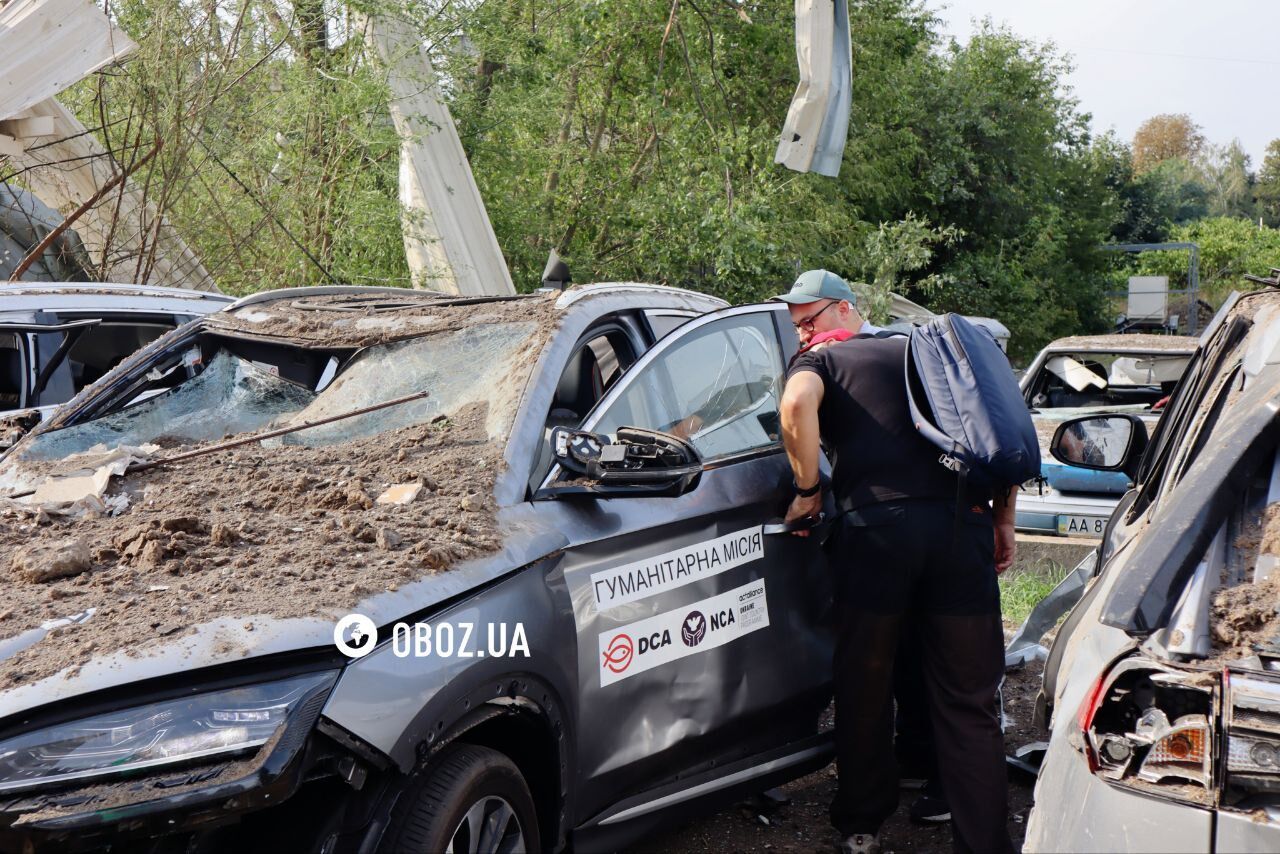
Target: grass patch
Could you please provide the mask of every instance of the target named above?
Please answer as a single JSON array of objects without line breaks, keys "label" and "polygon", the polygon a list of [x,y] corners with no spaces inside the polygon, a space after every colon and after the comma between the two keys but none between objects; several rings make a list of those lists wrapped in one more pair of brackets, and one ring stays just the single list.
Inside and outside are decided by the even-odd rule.
[{"label": "grass patch", "polygon": [[999,577],[1001,607],[1004,620],[1015,625],[1021,625],[1034,607],[1072,570],[1058,564],[1045,561],[1026,567],[1015,566]]}]

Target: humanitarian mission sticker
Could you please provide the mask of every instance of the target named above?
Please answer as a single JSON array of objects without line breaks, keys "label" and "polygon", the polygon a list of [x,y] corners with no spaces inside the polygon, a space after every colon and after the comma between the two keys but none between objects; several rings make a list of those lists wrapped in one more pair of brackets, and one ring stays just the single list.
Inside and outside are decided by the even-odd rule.
[{"label": "humanitarian mission sticker", "polygon": [[595,605],[599,612],[676,588],[761,558],[763,554],[762,526],[755,526],[639,561],[592,573],[591,583]]},{"label": "humanitarian mission sticker", "polygon": [[731,591],[600,634],[599,639],[601,688],[663,664],[715,648],[769,625],[764,579],[760,579]]}]

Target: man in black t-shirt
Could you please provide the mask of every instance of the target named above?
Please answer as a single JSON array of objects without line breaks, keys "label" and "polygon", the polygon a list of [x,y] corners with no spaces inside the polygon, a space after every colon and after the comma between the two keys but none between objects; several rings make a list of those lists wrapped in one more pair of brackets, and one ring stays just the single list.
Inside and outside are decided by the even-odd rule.
[{"label": "man in black t-shirt", "polygon": [[903,631],[919,633],[943,790],[951,806],[954,842],[958,850],[1012,852],[1006,827],[1007,783],[996,693],[1003,673],[1003,639],[996,575],[1013,562],[1013,491],[992,506],[987,495],[958,495],[959,480],[938,461],[938,452],[916,431],[909,414],[904,377],[905,337],[867,337],[851,291],[840,277],[822,270],[805,273],[781,300],[786,302],[803,344],[821,333],[844,329],[854,337],[801,353],[791,366],[781,408],[782,431],[798,492],[786,516],[790,520],[816,514],[822,501],[819,473],[820,436],[833,461],[832,488],[841,516],[829,544],[839,625],[834,667],[839,785],[830,816],[844,839],[840,850],[854,854],[879,851],[878,828],[897,808],[898,782],[893,750],[893,666]]}]

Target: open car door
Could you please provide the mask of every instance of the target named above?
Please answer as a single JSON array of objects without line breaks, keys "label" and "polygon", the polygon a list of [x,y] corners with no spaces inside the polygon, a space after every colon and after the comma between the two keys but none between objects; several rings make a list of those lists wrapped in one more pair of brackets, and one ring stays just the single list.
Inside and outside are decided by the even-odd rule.
[{"label": "open car door", "polygon": [[[568,549],[560,563],[564,588],[574,613],[578,651],[580,754],[582,823],[603,830],[733,786],[770,785],[826,762],[829,748],[816,727],[830,696],[832,639],[825,625],[831,596],[820,538],[771,533],[793,495],[791,471],[781,443],[779,409],[787,354],[796,346],[784,306],[760,305],[725,309],[693,319],[658,342],[606,393],[580,428],[606,442],[651,431],[695,452],[696,477],[685,477],[663,496],[590,489],[591,478],[555,465],[539,494],[576,525],[587,523],[599,534]],[[601,793],[597,809],[606,808],[604,793],[641,790],[631,799],[593,813],[593,790]],[[655,790],[652,780],[669,781]]]}]

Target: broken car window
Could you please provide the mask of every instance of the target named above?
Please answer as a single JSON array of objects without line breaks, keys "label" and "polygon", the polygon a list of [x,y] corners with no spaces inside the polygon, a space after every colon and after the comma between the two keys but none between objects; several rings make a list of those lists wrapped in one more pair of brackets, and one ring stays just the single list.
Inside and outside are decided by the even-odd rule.
[{"label": "broken car window", "polygon": [[356,355],[351,363],[313,402],[288,420],[292,425],[338,415],[422,391],[430,391],[428,397],[285,435],[276,441],[287,444],[328,445],[417,424],[454,413],[467,404],[488,403],[487,432],[495,438],[509,431],[522,385],[509,378],[523,347],[537,327],[531,322],[479,325],[369,348]]},{"label": "broken car window", "polygon": [[25,457],[35,460],[59,459],[100,444],[109,447],[154,443],[166,446],[216,441],[232,435],[272,427],[290,426],[341,415],[421,391],[431,393],[425,398],[291,433],[263,444],[327,445],[446,417],[468,404],[488,403],[487,428],[491,437],[508,431],[524,384],[509,378],[537,324],[521,323],[480,325],[367,348],[356,355],[345,369],[319,394],[279,376],[270,364],[246,360],[225,350],[219,351],[201,374],[177,387],[104,417],[40,435],[29,446]]},{"label": "broken car window", "polygon": [[298,411],[315,397],[311,391],[281,378],[261,367],[225,351],[219,351],[202,373],[173,389],[122,410],[94,420],[46,433],[34,439],[24,455],[30,460],[58,459],[102,444],[109,448],[125,445],[136,446],[153,442],[161,445],[190,444],[221,439],[226,436],[262,428],[278,418]]},{"label": "broken car window", "polygon": [[1047,359],[1032,383],[1031,405],[1038,410],[1134,407],[1136,411],[1151,407],[1169,395],[1185,370],[1190,358],[1187,354],[1123,354],[1099,352],[1057,353]]}]

